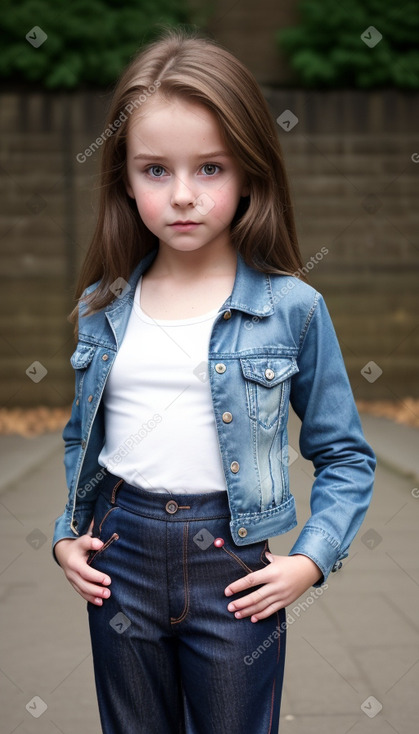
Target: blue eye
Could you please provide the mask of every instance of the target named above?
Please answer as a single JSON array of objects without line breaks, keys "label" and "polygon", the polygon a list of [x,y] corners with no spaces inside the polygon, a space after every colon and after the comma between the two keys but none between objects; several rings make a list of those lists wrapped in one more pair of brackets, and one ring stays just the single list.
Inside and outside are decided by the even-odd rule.
[{"label": "blue eye", "polygon": [[204,164],[204,166],[202,168],[203,170],[206,169],[206,175],[211,176],[218,172],[214,169],[216,169],[220,170],[220,167],[218,165],[214,164]]},{"label": "blue eye", "polygon": [[156,166],[151,166],[148,170],[148,171],[153,177],[157,178],[162,177],[163,173],[164,175],[165,170],[162,166],[158,165],[154,165]]}]

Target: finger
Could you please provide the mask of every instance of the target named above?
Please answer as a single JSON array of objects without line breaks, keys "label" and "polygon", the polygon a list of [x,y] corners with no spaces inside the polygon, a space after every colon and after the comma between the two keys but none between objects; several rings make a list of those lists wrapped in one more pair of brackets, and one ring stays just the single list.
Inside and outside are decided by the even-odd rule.
[{"label": "finger", "polygon": [[80,595],[84,598],[90,597],[98,599],[106,599],[110,597],[111,593],[110,589],[90,583],[85,581],[79,576],[71,580],[72,585]]},{"label": "finger", "polygon": [[265,609],[251,616],[251,621],[256,622],[260,620],[268,617],[275,613],[280,609],[284,608],[285,605],[279,602],[274,602],[266,607]]},{"label": "finger", "polygon": [[102,547],[103,543],[101,539],[96,537],[92,537],[89,535],[82,535],[78,540],[78,548],[84,551],[92,550],[96,550]]},{"label": "finger", "polygon": [[233,582],[226,587],[224,591],[225,595],[228,596],[239,592],[260,584],[264,584],[274,578],[276,574],[272,574],[270,567],[269,567],[250,573]]},{"label": "finger", "polygon": [[270,592],[270,588],[267,588],[269,584],[264,584],[260,586],[260,588],[256,589],[251,593],[234,600],[229,603],[228,608],[230,610],[241,609],[241,608],[251,604],[256,604],[260,599],[264,599]]},{"label": "finger", "polygon": [[234,612],[235,616],[238,618],[249,616],[253,614],[257,614],[265,609],[272,604],[278,603],[283,607],[283,601],[280,597],[279,599],[277,594],[272,594],[262,599],[257,603],[251,603],[244,606],[236,610],[228,610]]},{"label": "finger", "polygon": [[96,595],[91,595],[85,594],[83,593],[74,586],[75,590],[78,591],[79,595],[86,601],[91,603],[95,605],[96,606],[102,606],[104,600]]},{"label": "finger", "polygon": [[83,580],[93,583],[108,586],[111,584],[111,578],[106,574],[100,571],[93,568],[85,562],[77,566],[77,571]]}]

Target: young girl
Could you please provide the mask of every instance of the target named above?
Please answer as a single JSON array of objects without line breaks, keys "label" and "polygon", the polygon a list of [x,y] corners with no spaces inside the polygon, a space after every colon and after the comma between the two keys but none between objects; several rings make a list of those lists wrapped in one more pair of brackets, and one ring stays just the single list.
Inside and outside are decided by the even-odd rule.
[{"label": "young girl", "polygon": [[[102,141],[101,197],[97,227],[81,273],[78,290],[78,342],[71,359],[77,378],[72,414],[63,432],[69,500],[55,527],[53,553],[73,587],[87,602],[99,709],[104,734],[240,734],[266,734],[278,731],[286,643],[286,607],[312,586],[320,586],[341,564],[371,502],[375,457],[364,437],[338,343],[323,297],[300,277],[303,271],[284,166],[274,122],[253,76],[236,58],[213,41],[180,31],[167,32],[134,59],[117,84]],[[300,452],[315,465],[310,517],[287,556],[272,555],[267,540],[296,526],[295,500],[289,490],[287,421],[290,402],[301,421]]]}]

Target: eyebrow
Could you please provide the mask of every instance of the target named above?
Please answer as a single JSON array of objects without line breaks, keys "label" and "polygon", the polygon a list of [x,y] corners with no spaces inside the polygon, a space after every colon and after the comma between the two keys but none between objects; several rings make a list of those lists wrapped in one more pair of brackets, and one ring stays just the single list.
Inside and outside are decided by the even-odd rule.
[{"label": "eyebrow", "polygon": [[[200,159],[205,158],[210,159],[208,158],[223,157],[229,157],[229,153],[225,151],[217,151],[213,152],[203,153],[195,157]],[[133,157],[134,159],[157,160],[164,160],[166,156],[160,155],[156,155],[143,153],[139,153]]]}]

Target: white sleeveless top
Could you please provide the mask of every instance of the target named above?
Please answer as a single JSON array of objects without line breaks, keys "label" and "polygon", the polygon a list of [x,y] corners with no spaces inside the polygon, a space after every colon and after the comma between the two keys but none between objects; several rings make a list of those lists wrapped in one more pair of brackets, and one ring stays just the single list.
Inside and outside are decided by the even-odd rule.
[{"label": "white sleeveless top", "polygon": [[105,413],[105,442],[98,459],[99,464],[129,483],[150,491],[163,492],[194,493],[218,490],[227,491],[213,412],[208,373],[208,350],[211,331],[218,308],[200,316],[179,320],[156,320],[145,314],[140,305],[142,275],[136,286],[133,306],[123,340],[107,380],[103,397]]}]

